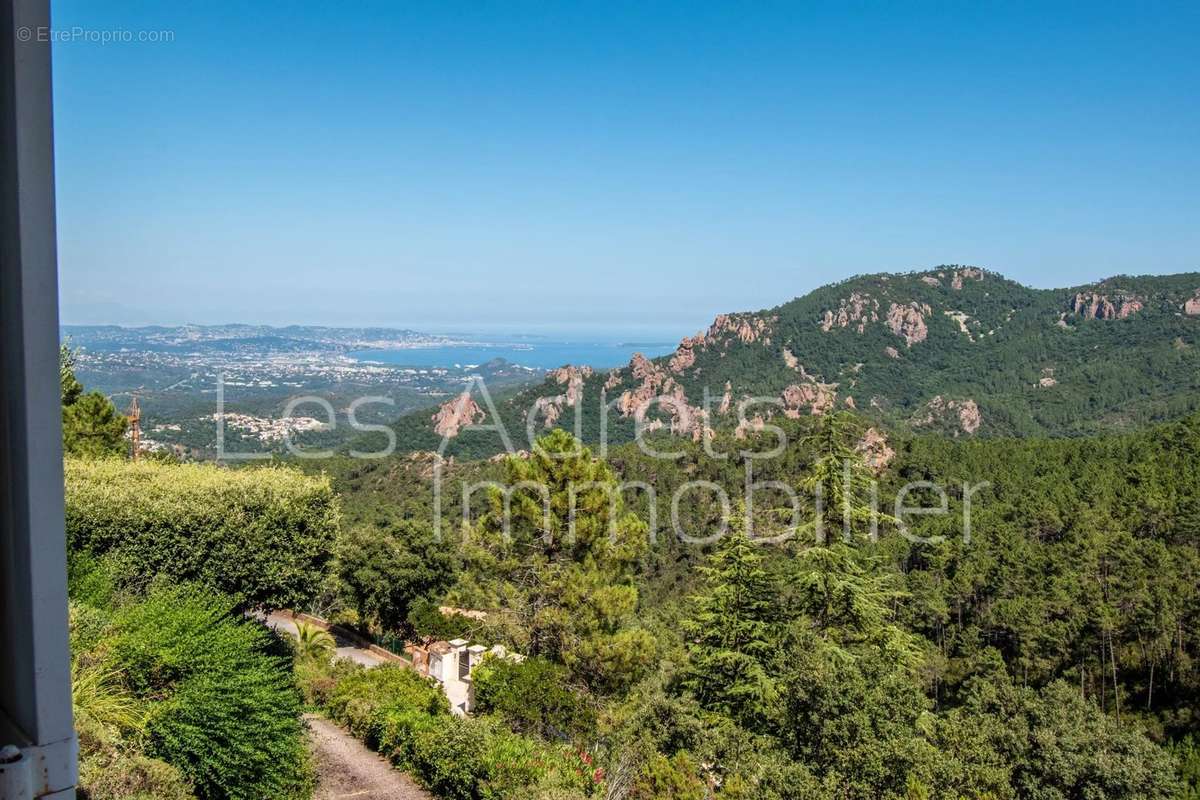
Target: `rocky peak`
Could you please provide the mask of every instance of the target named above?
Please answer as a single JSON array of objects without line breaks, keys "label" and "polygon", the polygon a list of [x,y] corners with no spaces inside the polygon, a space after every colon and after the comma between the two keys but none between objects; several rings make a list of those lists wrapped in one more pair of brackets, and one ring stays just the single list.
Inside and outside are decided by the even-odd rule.
[{"label": "rocky peak", "polygon": [[[643,420],[651,407],[656,406],[671,417],[670,430],[677,435],[689,434],[697,440],[709,430],[704,410],[691,405],[682,386],[677,383],[667,370],[660,367],[637,352],[630,361],[630,370],[634,379],[642,382],[633,389],[624,391],[617,399],[616,408],[622,416]],[[663,426],[661,422],[654,420],[646,424],[651,431]]]},{"label": "rocky peak", "polygon": [[641,353],[637,352],[632,356],[629,366],[632,375],[635,380],[644,380],[657,377],[661,375],[661,371],[651,360],[647,358]]},{"label": "rocky peak", "polygon": [[568,365],[550,372],[550,377],[560,384],[567,384],[566,392],[557,395],[541,397],[536,400],[534,414],[542,414],[544,427],[548,429],[556,423],[561,415],[564,407],[575,407],[583,397],[583,385],[585,380],[595,373],[590,366],[579,367]]},{"label": "rocky peak", "polygon": [[696,359],[696,349],[704,346],[704,337],[701,333],[695,336],[683,338],[668,363],[668,369],[675,374],[679,374],[694,364]]},{"label": "rocky peak", "polygon": [[752,315],[738,315],[720,314],[715,319],[704,338],[704,345],[727,344],[731,336],[747,344],[762,340],[765,344],[769,342],[770,322],[774,322],[774,318],[768,319]]},{"label": "rocky peak", "polygon": [[577,366],[567,365],[551,372],[551,376],[558,384],[567,384],[567,389],[562,399],[567,405],[574,406],[578,402],[582,395],[584,381],[595,373],[590,366],[575,367]]},{"label": "rocky peak", "polygon": [[576,382],[580,382],[590,377],[594,374],[593,368],[587,365],[581,366],[576,366],[568,364],[550,372],[550,377],[560,384],[566,384]]},{"label": "rocky peak", "polygon": [[965,280],[983,281],[984,273],[982,269],[971,267],[966,267],[959,270],[954,270],[951,282],[951,286],[953,290],[962,290]]}]

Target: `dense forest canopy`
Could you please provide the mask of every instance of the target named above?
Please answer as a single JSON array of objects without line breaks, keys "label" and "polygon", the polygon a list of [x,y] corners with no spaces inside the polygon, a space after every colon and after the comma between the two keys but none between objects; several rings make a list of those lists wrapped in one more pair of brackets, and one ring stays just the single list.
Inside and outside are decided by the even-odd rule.
[{"label": "dense forest canopy", "polygon": [[[489,704],[517,730],[544,730],[555,714],[556,680],[585,698],[583,710],[564,712],[579,741],[637,762],[637,797],[704,797],[705,785],[778,797],[1172,797],[1194,771],[1199,683],[1195,618],[1200,610],[1200,415],[1132,434],[1050,439],[890,436],[895,455],[872,488],[825,468],[833,463],[867,464],[856,447],[869,423],[851,414],[778,421],[790,444],[773,459],[713,458],[711,452],[769,452],[776,438],[766,431],[739,439],[727,432],[706,443],[659,434],[653,443],[682,457],[656,459],[634,444],[615,447],[603,462],[559,433],[543,441],[545,451],[580,453],[560,461],[537,455],[448,464],[442,493],[450,537],[462,557],[444,602],[493,611],[469,635],[536,654],[547,705],[540,706],[520,670],[505,668],[505,680],[522,702],[510,702],[504,688],[488,687]],[[504,498],[471,495],[470,523],[462,523],[462,489],[490,480],[509,486],[530,476],[552,488],[550,530],[560,533],[570,478],[652,486],[622,493],[622,508],[641,522],[669,519],[673,491],[688,481],[705,481],[743,499],[748,461],[754,461],[754,480],[789,484],[805,498],[804,521],[790,540],[763,541],[788,519],[785,491],[767,489],[754,499],[757,537],[749,540],[735,510],[727,535],[701,544],[699,534],[717,529],[727,513],[712,493],[689,495],[677,532],[664,525],[636,560],[596,585],[629,588],[635,611],[608,616],[604,636],[629,636],[621,662],[580,659],[562,641],[596,654],[592,593],[563,597],[552,576],[566,565],[584,585],[590,570],[604,568],[584,550],[569,557],[519,530],[507,544],[494,543],[495,516]],[[402,455],[379,463],[348,459],[325,465],[343,496],[348,521],[392,532],[433,517],[432,459]],[[902,536],[890,503],[902,487],[918,481],[945,487],[946,514],[905,516]],[[539,493],[517,491],[512,501],[518,523],[544,534]],[[813,539],[813,488],[827,485],[825,544]],[[869,527],[872,490],[880,495],[877,537]],[[968,493],[971,505],[969,537],[961,527]],[[938,506],[932,494],[905,505]]]}]

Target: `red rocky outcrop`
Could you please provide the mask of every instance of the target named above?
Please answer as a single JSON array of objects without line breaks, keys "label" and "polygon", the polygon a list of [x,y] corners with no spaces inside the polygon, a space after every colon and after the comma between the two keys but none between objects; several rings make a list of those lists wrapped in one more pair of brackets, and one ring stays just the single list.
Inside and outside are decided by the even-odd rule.
[{"label": "red rocky outcrop", "polygon": [[912,418],[913,427],[925,427],[935,425],[948,425],[957,429],[954,436],[960,432],[970,434],[976,432],[982,423],[982,415],[976,402],[972,399],[949,400],[940,395],[933,398]]},{"label": "red rocky outcrop", "polygon": [[590,366],[577,367],[572,365],[567,365],[551,372],[550,376],[561,385],[565,384],[567,388],[564,398],[565,404],[574,406],[582,396],[582,389],[584,381],[595,373]]},{"label": "red rocky outcrop", "polygon": [[679,374],[694,364],[696,359],[696,349],[704,346],[704,339],[703,335],[698,334],[693,337],[685,337],[680,343],[668,363],[668,369],[675,374]]},{"label": "red rocky outcrop", "polygon": [[896,335],[904,339],[908,347],[925,340],[929,334],[925,319],[932,313],[929,305],[913,302],[902,305],[894,303],[890,304],[886,320],[889,329]]},{"label": "red rocky outcrop", "polygon": [[1140,311],[1145,307],[1142,299],[1132,295],[1115,295],[1112,300],[1108,295],[1094,292],[1080,292],[1075,295],[1070,304],[1070,308],[1073,313],[1087,319],[1109,320],[1114,319],[1124,319]]},{"label": "red rocky outcrop", "polygon": [[967,267],[960,270],[955,270],[952,277],[951,286],[953,290],[961,290],[965,280],[970,279],[978,281],[982,281],[984,277],[983,270],[971,267]]},{"label": "red rocky outcrop", "polygon": [[828,332],[835,328],[845,328],[854,326],[859,334],[864,332],[867,324],[879,320],[878,312],[880,305],[878,300],[865,293],[853,292],[849,297],[842,299],[837,311],[825,310],[820,326],[823,331]]},{"label": "red rocky outcrop", "polygon": [[868,467],[877,474],[883,471],[895,457],[895,452],[884,435],[872,426],[864,433],[863,437],[856,446],[856,451],[862,454]]},{"label": "red rocky outcrop", "polygon": [[722,398],[717,412],[722,415],[727,414],[731,408],[732,400],[732,387],[730,381],[726,381]]},{"label": "red rocky outcrop", "polygon": [[[641,381],[640,385],[621,394],[617,400],[616,408],[622,416],[643,420],[652,406],[656,406],[671,416],[670,429],[672,433],[691,436],[697,440],[708,431],[706,416],[703,410],[689,404],[684,390],[665,369],[658,366],[641,354],[637,352],[631,360],[629,368],[635,380]],[[653,420],[645,425],[652,430],[661,427],[661,423]]]},{"label": "red rocky outcrop", "polygon": [[434,431],[439,435],[451,438],[456,437],[462,428],[481,423],[486,418],[486,414],[468,393],[465,392],[455,398],[443,403],[432,417]]},{"label": "red rocky outcrop", "polygon": [[769,343],[770,324],[774,319],[767,319],[750,315],[736,315],[720,314],[714,320],[703,339],[705,345],[727,344],[731,337],[736,338],[744,343],[752,343],[758,341]]},{"label": "red rocky outcrop", "polygon": [[535,402],[533,414],[543,416],[543,425],[546,429],[553,427],[561,416],[564,407],[575,407],[583,397],[583,382],[595,373],[590,366],[579,367],[568,365],[549,372],[549,377],[561,385],[566,384],[566,391],[559,395],[540,397]]},{"label": "red rocky outcrop", "polygon": [[1182,308],[1184,313],[1191,316],[1200,315],[1200,289],[1197,289],[1194,297],[1191,298],[1185,301]]},{"label": "red rocky outcrop", "polygon": [[809,383],[793,384],[784,389],[781,395],[785,415],[791,418],[798,418],[805,414],[812,415],[821,415],[832,409],[837,396],[836,389],[836,384],[826,384],[813,381]]}]

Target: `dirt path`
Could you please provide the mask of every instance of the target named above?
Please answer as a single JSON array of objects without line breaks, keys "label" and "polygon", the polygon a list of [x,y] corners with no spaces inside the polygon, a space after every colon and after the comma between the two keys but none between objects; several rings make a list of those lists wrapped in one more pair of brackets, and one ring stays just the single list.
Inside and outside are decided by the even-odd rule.
[{"label": "dirt path", "polygon": [[410,777],[392,767],[390,763],[334,724],[320,716],[310,714],[304,716],[310,730],[310,741],[319,780],[312,800],[341,800],[348,797],[357,800],[432,800],[432,796],[419,787]]}]

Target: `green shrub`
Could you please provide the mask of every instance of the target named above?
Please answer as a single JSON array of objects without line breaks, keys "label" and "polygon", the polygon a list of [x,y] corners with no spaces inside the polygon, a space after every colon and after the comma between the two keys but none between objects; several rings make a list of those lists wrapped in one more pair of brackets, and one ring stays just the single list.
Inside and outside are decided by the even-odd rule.
[{"label": "green shrub", "polygon": [[146,731],[150,754],[169,762],[189,778],[202,800],[249,800],[305,797],[311,789],[311,776],[300,713],[300,697],[292,683],[289,661],[271,653],[272,640],[261,626],[233,615],[233,600],[196,587],[156,585],[144,600],[128,605],[114,614],[113,631],[105,643],[108,665],[120,672],[135,695],[152,701]]},{"label": "green shrub", "polygon": [[72,601],[98,609],[114,607],[117,601],[119,577],[117,573],[117,566],[111,559],[98,557],[86,552],[74,552],[69,554],[68,565],[68,593]]},{"label": "green shrub", "polygon": [[111,623],[110,614],[93,606],[76,603],[72,600],[69,604],[69,638],[70,650],[72,654],[86,653],[96,647],[102,639]]},{"label": "green shrub", "polygon": [[514,728],[552,738],[562,738],[591,728],[595,716],[584,703],[580,691],[567,685],[568,671],[562,666],[540,658],[530,658],[520,663],[498,658],[487,658],[473,673],[476,707],[482,713],[494,712],[503,716]]},{"label": "green shrub", "polygon": [[476,800],[482,796],[477,787],[485,775],[484,751],[487,745],[487,729],[477,722],[449,716],[438,724],[421,731],[413,742],[413,768],[431,791],[444,800]]},{"label": "green shrub", "polygon": [[66,461],[66,527],[71,550],[110,555],[123,580],[144,583],[158,575],[206,585],[236,598],[240,607],[297,607],[311,599],[318,590],[330,559],[339,516],[336,498],[327,478],[304,475],[295,470],[275,467],[232,470],[212,465],[70,459]]},{"label": "green shrub", "polygon": [[[529,788],[542,783],[551,776],[552,762],[557,753],[541,746],[533,739],[517,735],[497,726],[491,726],[486,732],[486,746],[482,754],[479,794],[485,798],[506,798],[523,796]],[[487,724],[472,720],[477,724]]]},{"label": "green shrub", "polygon": [[445,715],[449,713],[448,701],[433,681],[406,667],[399,665],[386,665],[370,669],[358,669],[340,680],[330,695],[326,707],[331,717],[373,748],[378,748],[387,716],[394,712],[412,711],[430,716]]},{"label": "green shrub", "polygon": [[679,752],[669,759],[661,754],[655,754],[644,766],[634,783],[630,795],[631,800],[704,800],[708,796],[707,787],[699,775],[699,769],[692,759],[684,752]]},{"label": "green shrub", "polygon": [[465,718],[446,716],[418,726],[410,741],[407,762],[401,765],[414,772],[435,795],[450,800],[497,800],[531,796],[534,790],[561,790],[585,794],[598,787],[602,778],[588,756],[578,754],[568,748],[547,746],[535,739],[513,733],[492,717]]},{"label": "green shrub", "polygon": [[1177,766],[1177,771],[1182,787],[1180,791],[1179,800],[1200,800],[1200,742],[1195,735],[1189,734],[1180,740],[1169,744],[1167,750],[1173,756]]},{"label": "green shrub", "polygon": [[444,714],[431,715],[420,710],[407,708],[403,709],[396,708],[385,712],[380,723],[378,738],[378,751],[390,758],[400,769],[415,770],[418,763],[416,754],[415,741],[422,735],[447,722],[449,718]]},{"label": "green shrub", "polygon": [[190,785],[179,770],[160,760],[147,757],[127,748],[87,746],[81,740],[77,797],[81,800],[194,800]]},{"label": "green shrub", "polygon": [[315,658],[299,656],[295,658],[294,669],[295,678],[305,704],[312,707],[322,709],[326,707],[340,680],[359,669],[358,665],[348,659],[336,658]]}]

